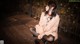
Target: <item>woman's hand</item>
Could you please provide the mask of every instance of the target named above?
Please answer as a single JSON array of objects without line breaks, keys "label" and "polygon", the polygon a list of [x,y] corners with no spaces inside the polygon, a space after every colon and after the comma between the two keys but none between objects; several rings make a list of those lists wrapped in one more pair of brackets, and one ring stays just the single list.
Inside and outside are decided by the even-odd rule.
[{"label": "woman's hand", "polygon": [[42,38],[44,35],[44,33],[42,33],[38,35],[38,39],[42,39]]},{"label": "woman's hand", "polygon": [[38,35],[38,39],[41,39],[43,37],[40,35]]}]

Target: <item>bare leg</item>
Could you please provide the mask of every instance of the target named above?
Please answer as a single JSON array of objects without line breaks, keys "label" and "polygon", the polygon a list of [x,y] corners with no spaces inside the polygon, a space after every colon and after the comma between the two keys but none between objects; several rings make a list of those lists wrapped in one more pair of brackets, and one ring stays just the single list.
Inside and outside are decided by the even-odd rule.
[{"label": "bare leg", "polygon": [[42,40],[44,43],[45,44],[53,44],[54,42],[54,37],[52,35],[46,36],[48,35],[44,35],[42,39]]}]

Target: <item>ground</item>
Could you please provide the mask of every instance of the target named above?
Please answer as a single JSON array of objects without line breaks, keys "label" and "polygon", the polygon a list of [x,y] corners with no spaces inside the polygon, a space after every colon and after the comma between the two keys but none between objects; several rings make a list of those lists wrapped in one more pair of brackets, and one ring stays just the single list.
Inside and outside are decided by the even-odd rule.
[{"label": "ground", "polygon": [[[25,14],[21,14],[17,15],[14,15],[9,17],[4,20],[3,24],[1,24],[1,28],[2,26],[0,33],[1,33],[0,36],[1,34],[1,39],[4,40],[5,44],[34,44],[34,40],[32,35],[29,29],[29,28],[34,26],[39,23],[38,22],[38,21],[33,18],[32,18],[29,16]],[[71,39],[66,36],[65,35],[63,32],[59,32],[59,40],[54,43],[57,44],[78,44],[78,42],[74,41],[76,40]]]}]

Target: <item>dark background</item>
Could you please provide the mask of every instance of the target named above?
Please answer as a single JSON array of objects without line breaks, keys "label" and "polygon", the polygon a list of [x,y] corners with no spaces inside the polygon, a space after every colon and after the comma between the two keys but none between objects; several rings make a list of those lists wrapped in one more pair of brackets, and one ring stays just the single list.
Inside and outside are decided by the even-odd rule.
[{"label": "dark background", "polygon": [[[34,17],[39,18],[41,13],[41,12],[46,4],[49,0],[0,0],[0,29],[1,27],[0,31],[1,29],[0,34],[0,39],[3,39],[7,37],[3,37],[6,35],[3,36],[4,32],[3,29],[5,25],[6,24],[10,22],[6,22],[5,18],[6,20],[7,18],[13,16],[21,14],[19,15],[23,14],[22,15],[24,14],[30,16],[32,18],[36,18]],[[67,0],[52,0],[55,1],[57,4],[57,9],[56,10],[58,14],[59,14],[61,19],[59,27],[59,32],[63,32],[64,34],[64,36],[66,36],[75,40],[75,41],[79,41],[80,39],[80,5],[79,7],[80,3],[80,2],[70,2]],[[37,20],[39,20],[38,18]]]}]

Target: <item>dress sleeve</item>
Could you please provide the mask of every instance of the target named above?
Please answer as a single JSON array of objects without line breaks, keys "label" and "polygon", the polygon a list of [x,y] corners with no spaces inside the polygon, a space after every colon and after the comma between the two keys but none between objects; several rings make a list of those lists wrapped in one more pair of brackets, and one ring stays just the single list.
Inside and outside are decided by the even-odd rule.
[{"label": "dress sleeve", "polygon": [[43,26],[42,28],[43,22],[44,12],[42,12],[41,15],[40,19],[39,24],[38,24],[35,26],[36,30],[36,32],[40,34],[43,33]]},{"label": "dress sleeve", "polygon": [[43,16],[46,14],[43,12],[42,11],[39,23],[39,25],[41,25],[43,20]]}]

